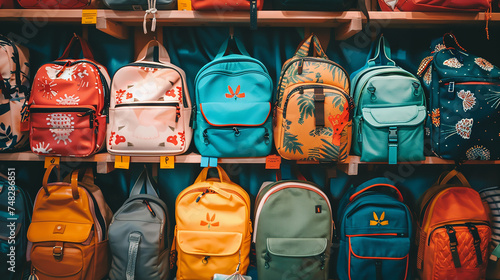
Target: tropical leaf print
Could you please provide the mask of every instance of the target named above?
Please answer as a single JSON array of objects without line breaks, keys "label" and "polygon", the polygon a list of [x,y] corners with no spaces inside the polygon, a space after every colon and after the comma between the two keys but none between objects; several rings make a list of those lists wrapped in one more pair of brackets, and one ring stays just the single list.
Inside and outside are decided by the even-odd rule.
[{"label": "tropical leaf print", "polygon": [[315,109],[313,100],[312,95],[312,93],[305,93],[303,94],[298,96],[297,101],[299,106],[299,110],[300,116],[298,122],[299,124],[303,124],[305,119],[306,119],[310,116],[312,117],[314,113],[314,109]]},{"label": "tropical leaf print", "polygon": [[334,145],[326,140],[325,139],[321,139],[321,140],[324,144],[320,149],[320,155],[319,159],[331,160],[337,158],[339,154],[339,147]]},{"label": "tropical leaf print", "polygon": [[295,154],[298,152],[298,153],[303,154],[303,152],[301,148],[303,145],[302,143],[298,142],[297,135],[294,135],[288,132],[285,132],[284,134],[283,145],[285,149],[285,153],[289,151]]},{"label": "tropical leaf print", "polygon": [[310,161],[318,161],[320,159],[321,155],[320,151],[320,147],[315,147],[311,149],[309,149],[308,154],[307,160]]},{"label": "tropical leaf print", "polygon": [[309,134],[309,135],[314,137],[319,136],[332,136],[333,134],[333,129],[330,127],[323,127],[321,128],[316,128],[310,131]]},{"label": "tropical leaf print", "polygon": [[0,147],[4,148],[5,147],[7,146],[7,142],[9,142],[13,137],[11,127],[9,126],[6,127],[4,123],[1,123],[0,126]]},{"label": "tropical leaf print", "polygon": [[335,96],[333,99],[333,103],[332,101],[333,106],[337,108],[340,112],[341,114],[344,110],[344,100],[339,96]]}]

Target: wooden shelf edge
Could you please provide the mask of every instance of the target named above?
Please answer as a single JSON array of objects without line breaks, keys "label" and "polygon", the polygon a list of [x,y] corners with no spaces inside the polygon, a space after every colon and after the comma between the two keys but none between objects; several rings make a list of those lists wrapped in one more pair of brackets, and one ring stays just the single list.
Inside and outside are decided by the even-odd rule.
[{"label": "wooden shelf edge", "polygon": [[[23,152],[9,153],[0,153],[0,161],[44,161],[45,156],[40,156],[28,151]],[[88,157],[83,158],[69,157],[61,157],[61,162],[106,162],[110,163],[114,162],[114,155],[107,153],[101,153]],[[218,163],[224,163],[258,164],[265,164],[266,160],[266,157],[257,157],[253,158],[219,158]],[[454,165],[456,161],[443,159],[436,157],[426,157],[425,161],[403,162],[398,162],[398,164],[410,164],[414,165],[433,164]],[[201,159],[201,155],[194,153],[175,156],[175,163],[200,163]],[[160,159],[160,156],[135,156],[131,155],[131,163],[159,163]],[[338,163],[339,165],[358,164],[371,165],[369,164],[379,165],[383,164],[387,165],[387,162],[361,162],[359,156],[350,155],[345,162]],[[491,160],[487,161],[475,160],[470,160],[462,163],[467,165],[474,164],[484,164],[482,165],[500,164],[500,160]],[[299,162],[302,164],[317,164],[313,162]]]}]

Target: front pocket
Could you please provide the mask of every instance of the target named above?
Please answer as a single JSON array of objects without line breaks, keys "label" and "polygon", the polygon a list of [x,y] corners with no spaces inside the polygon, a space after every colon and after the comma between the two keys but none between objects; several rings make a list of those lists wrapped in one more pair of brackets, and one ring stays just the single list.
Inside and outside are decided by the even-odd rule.
[{"label": "front pocket", "polygon": [[186,139],[185,122],[190,121],[185,119],[185,111],[181,111],[180,103],[148,103],[139,105],[127,104],[120,104],[110,110],[110,121],[107,138],[108,149],[111,153],[138,154],[179,154],[185,151],[189,145],[190,139]]},{"label": "front pocket", "polygon": [[258,257],[259,263],[264,264],[259,266],[259,278],[270,279],[285,279],[324,280],[328,279],[328,270],[327,268],[329,259],[328,246],[328,240],[325,238],[267,238],[267,250]]},{"label": "front pocket", "polygon": [[72,247],[64,247],[61,261],[56,260],[53,254],[53,243],[47,243],[48,246],[35,245],[31,253],[31,259],[35,274],[41,279],[47,279],[58,278],[70,280],[82,280],[82,271],[84,264],[83,253],[80,249]]},{"label": "front pocket", "polygon": [[350,280],[364,280],[383,279],[406,280],[408,275],[410,246],[410,239],[407,237],[398,237],[398,234],[386,234],[384,235],[348,236],[349,247],[348,274]]},{"label": "front pocket", "polygon": [[[424,145],[424,128],[423,123],[426,117],[426,107],[413,105],[411,106],[405,106],[385,108],[363,108],[362,117],[358,119],[358,123],[355,130],[357,142],[356,144],[361,146],[361,161],[372,162],[384,162],[395,163],[398,161],[419,161],[425,159],[423,151]],[[394,149],[392,154],[390,149]]]},{"label": "front pocket", "polygon": [[[178,261],[177,280],[210,280],[215,273],[231,275],[235,272],[240,261],[240,254],[244,234],[235,232],[211,232],[189,231],[177,231]],[[242,260],[246,259],[245,255],[241,257]],[[246,274],[246,271],[241,272]]]},{"label": "front pocket", "polygon": [[[350,148],[351,130],[351,125],[350,114],[352,107],[350,97],[344,92],[333,86],[307,83],[292,86],[286,89],[284,96],[282,122],[275,125],[283,127],[276,130],[280,132],[277,142],[277,148],[281,156],[287,159],[292,160],[335,161],[342,161],[346,159]],[[321,91],[321,95],[324,95],[324,101],[315,102],[315,92]],[[323,115],[319,117],[316,114],[323,112]],[[317,105],[324,107],[321,109],[316,107]]]},{"label": "front pocket", "polygon": [[194,143],[198,143],[197,148],[202,156],[213,156],[218,157],[222,156],[227,157],[255,157],[266,156],[270,153],[271,147],[271,130],[264,127],[219,127],[221,128],[213,127],[204,130],[201,134],[202,140]]},{"label": "front pocket", "polygon": [[96,114],[94,107],[90,106],[60,107],[62,108],[42,106],[32,106],[30,109],[30,137],[31,149],[34,153],[42,155],[50,155],[69,156],[84,157],[92,154],[95,150],[97,125],[95,120]]},{"label": "front pocket", "polygon": [[[433,255],[431,256],[434,268],[432,273],[430,279],[434,280],[447,279],[466,280],[475,279],[483,279],[485,274],[488,257],[488,247],[491,235],[491,230],[489,226],[483,223],[473,223],[469,224],[452,224],[439,227],[432,230],[429,236],[428,244],[433,248]],[[456,252],[455,257],[451,250],[451,245],[456,238]],[[474,239],[481,240],[476,250]],[[476,237],[471,233],[475,229],[477,233]],[[482,259],[478,260],[479,256]]]}]

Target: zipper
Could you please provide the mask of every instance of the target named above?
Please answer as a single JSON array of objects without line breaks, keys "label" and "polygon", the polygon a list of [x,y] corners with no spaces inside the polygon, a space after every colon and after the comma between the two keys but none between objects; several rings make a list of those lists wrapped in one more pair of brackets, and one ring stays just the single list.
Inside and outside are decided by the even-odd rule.
[{"label": "zipper", "polygon": [[436,230],[444,228],[453,227],[467,227],[481,225],[489,226],[490,225],[486,222],[470,222],[465,223],[458,223],[442,225],[435,228],[429,233],[428,242],[427,242],[429,247],[432,235]]},{"label": "zipper", "polygon": [[260,192],[257,196],[258,199],[260,199],[256,205],[255,215],[254,222],[253,243],[257,242],[256,241],[257,233],[259,218],[263,207],[268,198],[273,194],[283,189],[287,189],[289,184],[293,184],[292,188],[299,188],[304,189],[315,192],[325,200],[329,208],[330,218],[332,225],[331,229],[332,233],[332,241],[333,238],[335,226],[332,215],[332,208],[329,200],[325,193],[320,190],[319,187],[315,188],[307,184],[302,183],[298,181],[286,181],[288,182],[278,184],[270,188],[261,199],[259,196]]},{"label": "zipper", "polygon": [[[202,68],[200,69],[199,73],[201,73],[206,74],[202,72],[207,69],[209,67],[211,67],[218,64],[230,62],[252,62],[258,64],[262,68],[265,73],[268,73],[267,69],[262,62],[259,61],[255,59],[249,58],[245,56],[244,56],[240,58],[232,58],[226,59],[228,58],[222,58],[212,62],[206,65]],[[195,76],[195,81],[197,81],[200,79],[197,74],[196,78]]]},{"label": "zipper", "polygon": [[[381,66],[375,69],[371,68],[367,68],[357,79],[355,84],[353,88],[353,93],[355,93],[357,89],[357,87],[364,76],[374,70],[385,69],[390,68],[394,68],[394,66]],[[396,68],[402,69],[401,68],[396,66]],[[367,71],[370,70],[372,71]]]},{"label": "zipper", "polygon": [[[85,191],[90,198],[93,204],[94,212],[95,217],[98,222],[97,224],[100,228],[97,229],[97,231],[99,242],[107,239],[106,238],[107,231],[106,224],[103,217],[98,204],[95,198],[92,193],[88,191],[84,188]],[[103,236],[98,236],[101,235]]]},{"label": "zipper", "polygon": [[363,237],[380,236],[386,236],[403,237],[408,237],[408,234],[406,233],[401,232],[399,233],[380,233],[364,234],[360,234],[346,235],[346,237]]},{"label": "zipper", "polygon": [[357,128],[358,137],[357,141],[358,143],[362,143],[363,142],[362,135],[362,128],[363,122],[364,120],[362,116],[361,116],[358,122],[358,130]]},{"label": "zipper", "polygon": [[69,61],[53,61],[52,63],[57,65],[70,66],[81,63],[87,63],[94,66],[96,69],[99,75],[104,91],[104,102],[102,110],[109,107],[110,97],[110,92],[109,94],[110,89],[107,82],[98,65],[93,62],[89,60],[79,60],[71,61],[67,60]]},{"label": "zipper", "polygon": [[340,68],[344,73],[348,80],[348,84],[350,85],[350,77],[348,73],[342,66],[335,62],[328,59],[320,58],[307,57],[303,57],[301,58],[297,58],[293,59],[286,64],[283,68],[280,74],[280,79],[278,85],[278,94],[279,94],[284,74],[292,64],[300,60],[299,64],[304,62],[305,61],[313,61],[325,63],[334,65]]},{"label": "zipper", "polygon": [[[452,82],[447,82],[443,83],[444,86],[448,86],[451,87],[455,85],[498,85],[496,86],[500,85],[500,83],[498,82],[472,82],[474,81],[466,82],[456,82],[450,81]],[[441,80],[440,82],[442,82]]]},{"label": "zipper", "polygon": [[156,213],[155,212],[152,208],[149,202],[145,199],[144,198],[143,202],[146,206],[148,210],[152,216],[152,217],[156,217]]},{"label": "zipper", "polygon": [[146,67],[156,68],[165,69],[172,69],[178,73],[181,79],[182,87],[182,91],[183,105],[186,109],[188,107],[186,98],[184,86],[185,84],[183,76],[179,70],[180,68],[179,69],[175,67],[163,65],[162,63],[151,63],[139,62],[135,62],[121,67],[115,72],[125,67],[131,66]]},{"label": "zipper", "polygon": [[198,78],[198,80],[200,80],[207,76],[221,74],[230,74],[234,76],[239,76],[252,73],[258,74],[264,76],[270,81],[270,82],[272,86],[272,81],[270,76],[266,73],[261,71],[255,70],[247,70],[231,71],[215,70],[217,71],[212,71],[205,73]]},{"label": "zipper", "polygon": [[175,106],[176,108],[176,115],[175,122],[177,123],[180,118],[180,108],[179,103],[171,102],[167,103],[155,102],[135,102],[133,103],[123,103],[117,104],[116,103],[115,108],[124,107],[128,107],[145,106],[164,107],[171,106]]},{"label": "zipper", "polygon": [[[350,113],[354,107],[353,99],[346,93],[343,91],[334,86],[326,85],[305,85],[303,86],[299,86],[290,91],[288,94],[283,107],[283,119],[286,119],[287,108],[289,101],[295,92],[299,92],[299,94],[303,94],[305,89],[324,88],[331,89],[335,91],[337,93],[339,93],[347,100],[348,104],[348,109]],[[351,112],[350,115],[351,117]]]},{"label": "zipper", "polygon": [[75,108],[67,107],[56,108],[52,107],[31,107],[33,108],[29,109],[30,113],[48,113],[69,112],[76,112],[76,113],[80,112],[82,114],[77,114],[77,117],[82,117],[89,116],[89,127],[92,128],[94,127],[95,117],[95,110],[90,108],[86,108],[78,107]]},{"label": "zipper", "polygon": [[[235,127],[229,127],[213,128],[213,127],[205,129],[202,134],[204,141],[205,146],[210,144],[208,132],[210,130],[233,130],[236,137],[239,137],[241,134],[241,129],[246,129],[249,127],[239,127],[233,126]],[[270,135],[269,131],[266,127],[262,127],[265,131],[263,136],[264,138],[265,143],[268,144],[270,143]],[[258,127],[252,127],[254,128],[260,128]],[[251,127],[250,127],[251,130],[253,128]]]},{"label": "zipper", "polygon": [[36,274],[36,270],[34,266],[33,267],[31,271],[31,274],[29,276],[27,280],[39,280],[38,276]]}]

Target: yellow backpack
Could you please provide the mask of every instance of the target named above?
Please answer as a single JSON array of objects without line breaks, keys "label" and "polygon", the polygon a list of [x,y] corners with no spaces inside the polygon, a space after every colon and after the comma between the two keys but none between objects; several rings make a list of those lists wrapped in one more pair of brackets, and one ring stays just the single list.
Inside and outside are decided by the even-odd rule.
[{"label": "yellow backpack", "polygon": [[196,180],[194,184],[183,190],[176,199],[176,224],[174,241],[172,247],[173,255],[177,254],[177,280],[211,280],[215,273],[230,275],[237,271],[245,274],[249,265],[249,258],[252,228],[250,217],[250,198],[246,191],[238,185],[232,182],[224,170],[217,166],[219,179],[213,178],[207,179],[208,168],[204,168]]}]

